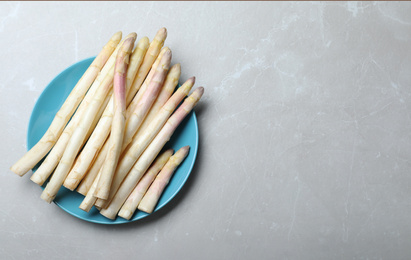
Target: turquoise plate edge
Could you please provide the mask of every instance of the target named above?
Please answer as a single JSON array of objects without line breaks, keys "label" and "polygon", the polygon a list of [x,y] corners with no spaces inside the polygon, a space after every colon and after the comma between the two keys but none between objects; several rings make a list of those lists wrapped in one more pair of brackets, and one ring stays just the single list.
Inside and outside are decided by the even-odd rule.
[{"label": "turquoise plate edge", "polygon": [[[70,66],[57,75],[46,87],[39,97],[34,107],[30,117],[27,135],[27,146],[29,150],[38,142],[51,123],[55,115],[74,86],[94,59],[96,57],[89,57]],[[173,199],[182,188],[190,175],[196,160],[198,149],[198,125],[196,116],[193,110],[184,120],[176,130],[170,140],[162,150],[172,148],[176,151],[183,146],[190,145],[190,151],[187,157],[175,172],[172,178],[163,193],[152,215],[162,208]],[[62,186],[53,202],[68,213],[80,219],[90,222],[100,224],[120,224],[133,222],[151,215],[140,211],[136,211],[131,219],[128,220],[118,217],[113,221],[99,214],[98,210],[94,206],[88,213],[82,210],[78,207],[83,199],[83,195],[69,190]],[[33,170],[37,170],[37,165]]]}]

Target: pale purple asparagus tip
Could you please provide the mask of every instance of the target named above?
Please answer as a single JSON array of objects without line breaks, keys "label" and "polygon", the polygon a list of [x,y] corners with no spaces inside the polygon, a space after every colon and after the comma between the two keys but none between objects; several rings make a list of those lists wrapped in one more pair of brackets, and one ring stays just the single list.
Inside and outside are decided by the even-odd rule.
[{"label": "pale purple asparagus tip", "polygon": [[200,86],[202,87],[195,88],[197,89],[194,91],[200,92],[198,93],[202,96],[204,92],[204,87]]},{"label": "pale purple asparagus tip", "polygon": [[128,38],[132,38],[136,39],[137,37],[137,33],[133,32],[129,34],[125,37]]}]

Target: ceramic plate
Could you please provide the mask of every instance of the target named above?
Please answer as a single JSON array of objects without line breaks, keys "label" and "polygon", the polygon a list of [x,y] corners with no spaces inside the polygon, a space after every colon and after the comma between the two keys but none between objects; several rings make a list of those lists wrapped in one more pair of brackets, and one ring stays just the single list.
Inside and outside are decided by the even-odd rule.
[{"label": "ceramic plate", "polygon": [[[94,59],[93,57],[81,61],[69,67],[62,72],[47,86],[38,99],[32,112],[29,124],[27,138],[28,149],[34,146],[46,131],[53,119],[59,109],[72,89]],[[196,158],[198,146],[198,127],[195,113],[192,111],[185,119],[177,129],[170,140],[163,149],[172,148],[176,151],[183,146],[190,145],[190,152],[186,158],[176,171],[162,195],[155,209],[155,212],[165,205],[180,191],[190,174]],[[132,222],[148,216],[148,214],[137,210],[129,221],[119,217],[114,220],[107,219],[99,213],[97,209],[93,207],[89,213],[82,211],[79,206],[85,196],[62,187],[59,191],[54,201],[59,207],[75,217],[91,222],[103,224],[115,224]],[[37,167],[32,170],[35,171]]]}]

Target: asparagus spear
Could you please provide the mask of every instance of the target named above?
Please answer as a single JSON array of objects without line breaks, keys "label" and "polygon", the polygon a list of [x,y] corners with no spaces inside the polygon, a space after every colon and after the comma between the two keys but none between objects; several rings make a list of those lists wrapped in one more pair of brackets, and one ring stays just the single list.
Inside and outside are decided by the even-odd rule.
[{"label": "asparagus spear", "polygon": [[[156,114],[161,108],[169,99],[175,90],[179,80],[181,73],[181,68],[180,64],[174,64],[170,69],[162,89],[156,100],[150,109],[148,113],[143,122],[134,135],[133,139],[140,133],[145,131],[146,128],[156,115]],[[188,95],[189,89],[187,93]]]},{"label": "asparagus spear", "polygon": [[134,166],[122,183],[118,189],[114,190],[112,185],[110,192],[115,192],[115,196],[108,202],[108,206],[100,211],[102,215],[110,219],[114,219],[124,202],[137,184],[141,177],[170,138],[177,127],[193,108],[197,103],[201,97],[204,91],[204,87],[199,87],[191,94],[167,121],[160,131],[140,156]]},{"label": "asparagus spear", "polygon": [[149,71],[160,52],[164,44],[165,40],[167,36],[167,32],[166,28],[160,28],[157,32],[146,53],[142,64],[132,85],[130,89],[130,93],[127,97],[127,104],[129,104],[141,86],[142,83],[146,77]]},{"label": "asparagus spear", "polygon": [[137,208],[138,205],[149,187],[157,175],[164,166],[169,159],[173,153],[173,149],[168,149],[156,158],[155,160],[139,182],[125,202],[119,212],[119,216],[128,220],[131,218]]},{"label": "asparagus spear", "polygon": [[[114,195],[123,180],[132,167],[144,150],[150,143],[161,129],[178,105],[190,91],[195,82],[195,78],[193,77],[185,82],[171,97],[162,107],[147,127],[144,132],[139,133],[139,135],[135,137],[127,149],[122,155],[117,168],[109,196],[107,200],[97,200],[96,205],[104,208],[105,206]],[[198,96],[199,89],[191,95]]]},{"label": "asparagus spear", "polygon": [[[160,93],[143,122],[135,136],[146,128],[150,121],[169,98],[173,92],[178,82],[181,72],[181,68],[179,64],[174,64],[170,70],[164,83],[164,85]],[[98,155],[96,159],[91,166],[88,172],[84,177],[84,179],[79,178],[76,182],[80,183],[77,190],[80,194],[86,195],[93,182],[93,181],[102,165],[104,162],[108,149],[107,144],[104,144]],[[127,110],[128,112],[131,107],[129,106]],[[123,152],[126,147],[122,147]],[[186,94],[191,90],[189,88]],[[184,98],[182,97],[179,103]]]},{"label": "asparagus spear", "polygon": [[[126,83],[126,96],[128,96],[131,90],[131,87],[143,62],[145,55],[146,54],[150,44],[149,40],[146,36],[139,40],[135,49],[130,57],[130,63],[127,70]],[[131,95],[135,95],[134,91],[133,90]]]},{"label": "asparagus spear", "polygon": [[36,145],[32,147],[29,151],[9,169],[20,176],[22,176],[35,166],[50,150],[56,142],[64,128],[93,82],[121,39],[121,32],[116,32],[111,38],[86,71],[71,92],[54,118],[51,124],[46,132]]},{"label": "asparagus spear", "polygon": [[143,121],[149,110],[158,96],[159,93],[166,77],[169,69],[172,55],[170,49],[164,53],[159,65],[156,69],[154,74],[150,82],[149,86],[138,103],[130,117],[127,120],[126,124],[125,137],[123,143],[123,147],[125,147],[130,143],[132,138],[139,127]]},{"label": "asparagus spear", "polygon": [[[165,188],[168,184],[171,177],[177,168],[186,157],[189,151],[189,146],[184,146],[177,151],[168,161],[164,167],[157,176],[149,188],[147,192],[146,192],[138,205],[138,209],[147,213],[152,213],[154,209],[157,204],[159,199]],[[125,212],[133,210],[126,207],[129,206],[125,204],[123,207],[126,206]]]},{"label": "asparagus spear", "polygon": [[86,194],[85,197],[79,207],[81,209],[87,212],[91,211],[90,210],[94,204],[97,198],[94,196],[95,190],[96,192],[97,185],[99,181],[101,176],[101,172],[102,168],[100,168],[100,170],[97,175],[92,184],[90,188]]},{"label": "asparagus spear", "polygon": [[[81,152],[76,162],[64,181],[63,185],[70,190],[74,190],[86,173],[96,156],[96,155],[106,140],[110,132],[110,127],[113,117],[113,98],[105,109],[103,115],[94,130],[87,143]],[[141,64],[148,47],[148,37],[143,37],[138,43],[130,58],[130,64],[127,71],[127,80],[126,91],[129,92],[132,83]]]},{"label": "asparagus spear", "polygon": [[129,118],[135,109],[140,100],[145,92],[145,91],[150,83],[155,71],[157,71],[157,68],[161,60],[164,53],[170,49],[166,47],[162,49],[157,58],[153,64],[147,76],[144,81],[139,88],[138,92],[137,93],[133,98],[127,108],[126,114],[126,118]]},{"label": "asparagus spear", "polygon": [[89,170],[85,173],[85,176],[78,176],[83,178],[76,178],[78,179],[73,178],[71,181],[75,182],[76,187],[78,185],[77,189],[78,190],[76,191],[85,196],[87,195],[90,188],[97,175],[101,169],[107,155],[108,149],[109,149],[108,140],[106,140],[106,141],[101,149],[97,155],[97,157],[93,163],[92,161],[92,163]]},{"label": "asparagus spear", "polygon": [[94,195],[100,198],[107,199],[114,172],[117,165],[121,150],[121,146],[123,141],[125,126],[126,95],[126,77],[129,59],[129,57],[120,54],[117,57],[115,68],[114,83],[114,112],[109,143],[109,151],[106,157]]},{"label": "asparagus spear", "polygon": [[[113,70],[106,77],[96,93],[93,99],[79,124],[73,133],[60,161],[52,177],[46,187],[41,194],[41,198],[50,203],[55,197],[57,193],[64,181],[82,144],[94,118],[111,87],[113,79]],[[118,55],[122,55],[126,56],[130,55],[132,49],[136,38],[136,34],[135,37],[132,37],[125,40],[120,50]]]},{"label": "asparagus spear", "polygon": [[113,89],[111,88],[102,105],[99,110],[96,117],[94,118],[91,126],[81,147],[83,147],[87,142],[89,138],[93,132],[97,124],[101,118],[105,110],[105,109],[109,103],[109,102],[112,98],[113,93]]},{"label": "asparagus spear", "polygon": [[[81,146],[82,148],[87,141],[87,140],[90,136],[93,131],[93,130],[97,124],[97,123],[101,117],[104,111],[104,109],[107,105],[108,104],[110,99],[112,95],[112,90],[111,88],[110,92],[105,99],[102,106],[101,106],[99,111],[97,115],[93,120],[91,127],[88,132],[85,139],[82,144]],[[78,157],[77,157],[74,162],[75,163],[78,159]]]}]

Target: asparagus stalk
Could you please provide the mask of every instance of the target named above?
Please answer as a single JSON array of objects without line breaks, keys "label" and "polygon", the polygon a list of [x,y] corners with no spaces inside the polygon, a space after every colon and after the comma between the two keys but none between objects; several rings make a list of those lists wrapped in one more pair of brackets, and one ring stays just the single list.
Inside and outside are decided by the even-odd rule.
[{"label": "asparagus stalk", "polygon": [[[104,208],[113,197],[116,191],[125,177],[139,157],[161,129],[178,105],[187,95],[195,82],[195,78],[193,77],[185,82],[170,98],[162,107],[145,130],[135,137],[132,142],[122,156],[118,164],[111,188],[109,196],[107,200],[97,200],[96,205]],[[197,96],[198,96],[199,89],[191,94]]]},{"label": "asparagus stalk", "polygon": [[[144,131],[150,121],[169,98],[173,92],[178,82],[181,72],[181,68],[179,64],[173,65],[168,74],[163,87],[160,93],[143,122],[135,136],[139,133],[138,132]],[[96,160],[94,161],[89,170],[82,180],[78,178],[77,183],[81,182],[78,186],[77,191],[85,196],[87,195],[90,188],[102,165],[103,165],[108,149],[108,145],[105,143],[97,156]],[[122,147],[123,152],[126,147]],[[130,107],[126,110],[129,111]]]},{"label": "asparagus stalk", "polygon": [[138,159],[132,169],[124,180],[119,188],[114,190],[112,185],[110,192],[115,192],[115,196],[108,202],[108,206],[100,211],[102,215],[110,219],[114,219],[124,202],[130,194],[149,166],[153,161],[160,151],[168,141],[177,127],[183,120],[198,102],[204,91],[204,87],[199,87],[191,94],[167,121],[160,131],[144,151]]},{"label": "asparagus stalk", "polygon": [[99,121],[105,110],[105,109],[109,103],[109,102],[112,98],[113,93],[113,89],[110,89],[110,90],[98,112],[96,117],[93,120],[92,124],[90,128],[82,145],[82,147],[86,144],[89,138],[93,132],[96,126]]},{"label": "asparagus stalk", "polygon": [[84,174],[86,175],[81,178],[75,179],[73,177],[73,182],[74,180],[77,184],[78,186],[76,191],[85,196],[89,193],[88,192],[92,185],[97,175],[101,169],[103,165],[109,149],[108,141],[107,139],[100,151],[97,155],[97,157],[94,162],[90,165],[90,169]]},{"label": "asparagus stalk", "polygon": [[171,59],[172,55],[170,49],[164,53],[159,65],[156,69],[154,74],[150,82],[149,86],[138,103],[130,117],[127,119],[124,139],[123,142],[123,147],[125,147],[130,143],[132,138],[136,132],[143,121],[149,110],[158,96],[165,79],[170,66]]},{"label": "asparagus stalk", "polygon": [[[176,169],[186,157],[189,151],[189,146],[184,146],[177,151],[168,161],[164,167],[157,176],[149,188],[147,192],[146,192],[138,205],[138,209],[147,213],[152,213],[154,209],[157,204],[159,199],[165,188],[168,185],[169,181]],[[128,205],[124,204],[123,207]]]},{"label": "asparagus stalk", "polygon": [[169,49],[170,48],[166,47],[161,50],[161,51],[157,58],[153,64],[147,76],[144,81],[139,88],[139,89],[137,93],[133,98],[127,108],[126,114],[126,118],[129,118],[135,109],[137,105],[141,99],[151,80],[155,72],[165,52],[169,50]]},{"label": "asparagus stalk", "polygon": [[[64,181],[75,159],[88,131],[89,131],[92,122],[111,87],[113,79],[113,70],[106,77],[96,93],[93,99],[79,124],[73,133],[60,161],[52,177],[46,187],[41,194],[41,198],[50,203],[55,197],[57,193]],[[128,56],[131,52],[136,38],[136,34],[135,37],[132,37],[125,40],[120,50],[118,55]]]},{"label": "asparagus stalk", "polygon": [[[179,80],[181,73],[181,68],[180,64],[174,64],[170,69],[166,79],[163,87],[156,100],[150,109],[148,113],[143,122],[133,137],[133,139],[140,133],[145,131],[145,130],[149,124],[153,119],[161,108],[169,99],[174,92]],[[187,93],[188,95],[189,89]]]},{"label": "asparagus stalk", "polygon": [[97,198],[94,195],[95,192],[99,181],[101,176],[101,172],[102,168],[100,168],[100,170],[97,175],[92,184],[89,190],[86,194],[85,197],[79,207],[81,209],[87,212],[91,211],[90,210],[94,204]]},{"label": "asparagus stalk", "polygon": [[156,158],[152,165],[150,167],[139,182],[125,202],[119,212],[119,216],[128,220],[131,218],[137,208],[138,205],[149,187],[157,175],[164,166],[169,159],[173,153],[173,149],[168,149]]},{"label": "asparagus stalk", "polygon": [[50,150],[56,142],[64,128],[93,82],[121,39],[121,32],[114,34],[83,75],[71,92],[54,118],[51,124],[46,132],[36,145],[32,147],[29,151],[9,169],[20,176],[22,176],[35,166]]},{"label": "asparagus stalk", "polygon": [[[74,190],[85,175],[90,166],[109,135],[110,131],[110,127],[113,117],[113,99],[111,99],[104,111],[103,115],[94,130],[87,143],[81,152],[77,160],[63,184],[67,189]],[[143,37],[138,43],[130,58],[130,64],[127,70],[127,80],[126,91],[129,92],[132,83],[141,64],[148,47],[148,37]]]},{"label": "asparagus stalk", "polygon": [[159,54],[167,36],[167,32],[166,28],[160,28],[157,32],[146,53],[142,64],[132,85],[130,89],[130,93],[127,97],[127,105],[129,104],[141,86],[142,83],[146,77],[154,62]]},{"label": "asparagus stalk", "polygon": [[126,95],[126,77],[129,59],[129,56],[118,55],[116,60],[114,80],[114,112],[109,143],[109,150],[104,164],[100,176],[94,195],[99,198],[106,199],[108,196],[109,191],[114,172],[117,165],[121,150],[124,135],[125,125]]},{"label": "asparagus stalk", "polygon": [[[139,40],[135,49],[130,57],[130,63],[127,70],[126,81],[126,96],[128,96],[131,90],[131,87],[143,62],[145,55],[146,54],[150,44],[149,40],[146,36]],[[135,95],[134,91],[133,90],[131,95]]]}]

